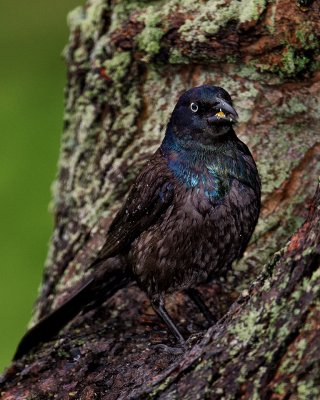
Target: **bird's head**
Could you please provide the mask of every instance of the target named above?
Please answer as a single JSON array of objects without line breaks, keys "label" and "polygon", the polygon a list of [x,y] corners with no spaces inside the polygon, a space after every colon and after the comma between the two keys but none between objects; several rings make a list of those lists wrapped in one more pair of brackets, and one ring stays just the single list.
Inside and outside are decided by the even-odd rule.
[{"label": "bird's head", "polygon": [[173,134],[182,142],[191,144],[195,142],[202,145],[209,145],[213,144],[222,137],[233,131],[231,126],[237,121],[238,115],[233,107],[231,97],[223,88],[214,86],[205,85],[193,88],[183,93],[179,99],[174,109],[170,119],[169,126]]}]

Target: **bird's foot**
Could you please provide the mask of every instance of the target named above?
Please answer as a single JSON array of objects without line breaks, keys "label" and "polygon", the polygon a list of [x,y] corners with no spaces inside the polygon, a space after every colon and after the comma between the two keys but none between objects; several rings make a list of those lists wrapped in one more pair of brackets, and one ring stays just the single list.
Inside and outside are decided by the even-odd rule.
[{"label": "bird's foot", "polygon": [[188,348],[187,344],[186,343],[182,343],[180,344],[172,347],[164,344],[155,344],[150,346],[154,349],[160,350],[165,353],[169,354],[178,355],[185,353],[185,352]]},{"label": "bird's foot", "polygon": [[202,331],[200,332],[199,332],[191,334],[187,340],[187,346],[188,344],[190,348],[191,347],[196,344],[200,342],[203,338],[204,336],[204,332]]}]

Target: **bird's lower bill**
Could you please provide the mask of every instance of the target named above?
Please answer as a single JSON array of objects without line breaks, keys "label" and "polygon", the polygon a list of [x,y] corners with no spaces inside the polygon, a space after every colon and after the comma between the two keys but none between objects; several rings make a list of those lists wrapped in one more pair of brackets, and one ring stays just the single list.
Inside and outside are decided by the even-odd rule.
[{"label": "bird's lower bill", "polygon": [[219,112],[212,116],[208,117],[208,122],[211,124],[219,125],[226,124],[233,124],[237,122],[237,120],[231,115],[226,114],[221,111],[219,111]]}]

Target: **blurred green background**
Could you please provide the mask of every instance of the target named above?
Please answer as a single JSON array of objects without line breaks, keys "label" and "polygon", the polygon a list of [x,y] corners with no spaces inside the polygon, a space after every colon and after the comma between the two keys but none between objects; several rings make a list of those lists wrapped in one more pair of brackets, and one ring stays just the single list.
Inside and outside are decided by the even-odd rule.
[{"label": "blurred green background", "polygon": [[52,228],[52,218],[48,211],[48,204],[50,200],[50,186],[55,176],[62,128],[63,102],[63,88],[65,83],[66,69],[61,54],[69,36],[66,21],[67,13],[75,7],[84,3],[82,0],[63,0],[53,1],[34,0],[30,2],[13,0],[1,0],[0,13],[0,250],[0,372],[8,365],[19,340],[26,329],[41,279],[43,266],[47,251],[47,246]]}]

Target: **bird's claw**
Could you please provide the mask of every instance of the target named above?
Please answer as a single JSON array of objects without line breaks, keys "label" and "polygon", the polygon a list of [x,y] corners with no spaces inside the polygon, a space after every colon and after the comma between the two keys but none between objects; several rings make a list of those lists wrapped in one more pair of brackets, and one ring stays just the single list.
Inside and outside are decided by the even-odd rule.
[{"label": "bird's claw", "polygon": [[180,355],[184,353],[187,349],[187,347],[186,343],[182,344],[178,345],[180,346],[173,347],[163,344],[157,344],[150,346],[154,349],[158,349],[165,353],[176,355]]}]

